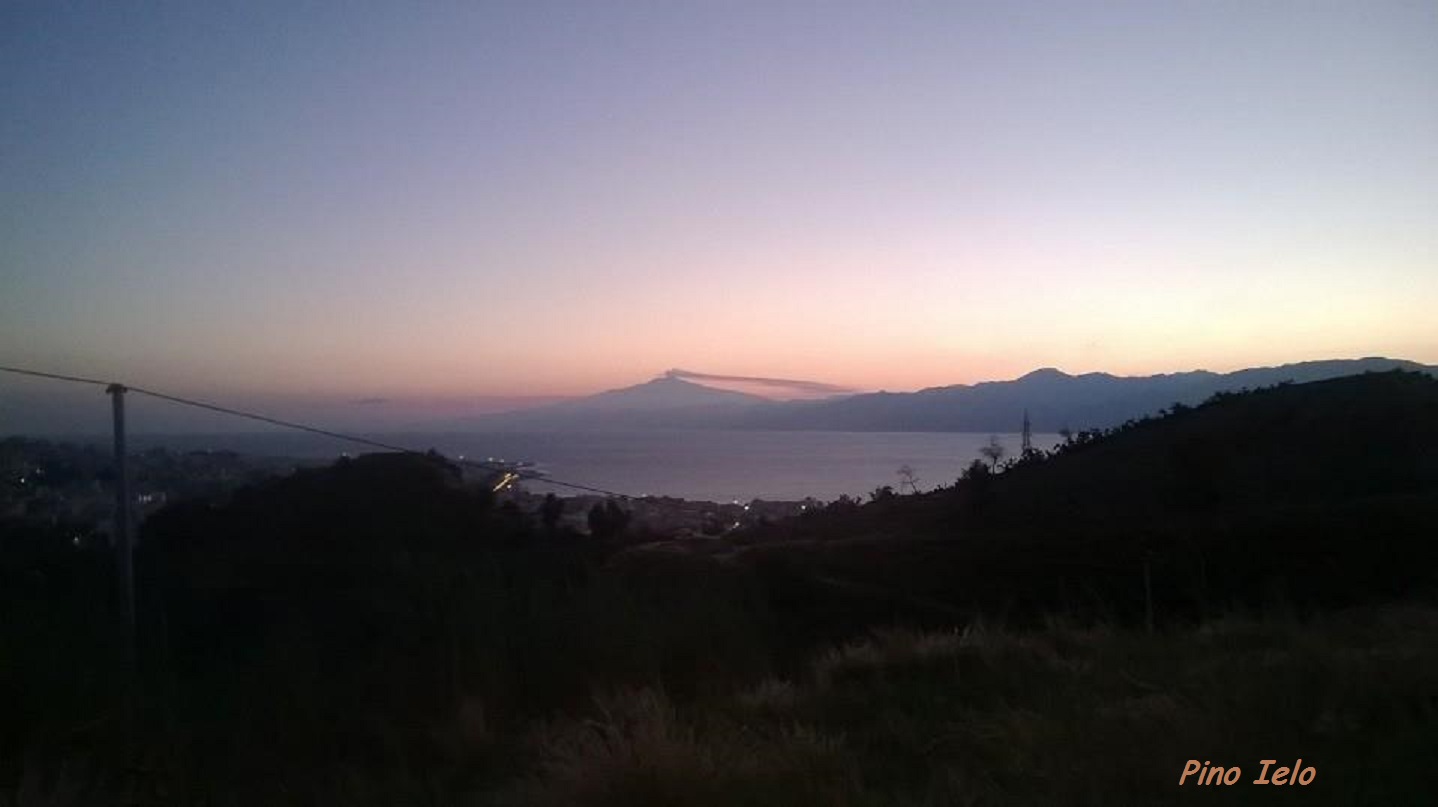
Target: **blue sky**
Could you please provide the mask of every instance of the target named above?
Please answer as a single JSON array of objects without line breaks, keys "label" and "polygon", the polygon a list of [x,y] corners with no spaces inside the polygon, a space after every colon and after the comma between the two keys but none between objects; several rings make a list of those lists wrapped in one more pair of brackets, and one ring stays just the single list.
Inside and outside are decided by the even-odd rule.
[{"label": "blue sky", "polygon": [[638,381],[676,365],[719,374],[812,378],[855,387],[901,389],[1018,375],[1036,366],[1143,373],[1380,354],[1438,362],[1431,312],[1438,297],[1438,6],[1432,3],[621,3],[9,4],[0,10],[0,362],[125,378],[187,392],[288,402],[376,397],[425,402],[578,394]]}]

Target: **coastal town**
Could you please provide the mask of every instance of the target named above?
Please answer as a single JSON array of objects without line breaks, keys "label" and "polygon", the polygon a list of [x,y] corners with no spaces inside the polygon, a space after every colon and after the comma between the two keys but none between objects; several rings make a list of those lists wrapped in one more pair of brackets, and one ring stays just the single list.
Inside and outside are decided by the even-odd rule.
[{"label": "coastal town", "polygon": [[[115,463],[109,446],[18,437],[0,439],[0,520],[44,528],[66,528],[77,542],[109,534],[114,510]],[[172,501],[228,494],[242,486],[295,470],[305,462],[290,459],[248,456],[229,451],[174,451],[162,448],[153,448],[128,455],[134,509],[141,519]]]},{"label": "coastal town", "polygon": [[[0,520],[40,529],[57,530],[77,544],[109,537],[113,517],[115,465],[108,446],[13,437],[0,440]],[[224,498],[242,487],[323,463],[319,460],[261,456],[216,450],[178,451],[164,448],[152,448],[129,455],[133,508],[141,520],[167,504],[195,498]],[[741,528],[778,521],[823,506],[813,497],[797,501],[695,501],[666,496],[647,496],[621,499],[625,532],[635,540],[652,540],[720,537]],[[468,469],[456,476],[457,483],[491,490],[498,506],[518,510],[525,518],[583,535],[594,532],[589,513],[611,499],[600,495],[559,496],[539,491],[546,487],[542,479],[533,483],[508,481],[502,472]]]}]

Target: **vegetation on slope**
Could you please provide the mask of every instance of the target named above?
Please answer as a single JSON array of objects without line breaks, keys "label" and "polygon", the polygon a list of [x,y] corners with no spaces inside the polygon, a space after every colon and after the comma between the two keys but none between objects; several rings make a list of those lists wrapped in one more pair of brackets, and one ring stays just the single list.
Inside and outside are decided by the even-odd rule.
[{"label": "vegetation on slope", "polygon": [[[540,761],[533,777],[497,803],[601,806],[770,804],[945,805],[1153,804],[1210,802],[1267,804],[1282,796],[1323,804],[1411,804],[1438,786],[1433,754],[1438,707],[1431,683],[1438,675],[1438,609],[1401,606],[1339,613],[1303,623],[1287,618],[1227,618],[1157,636],[1106,627],[1049,626],[1021,633],[974,626],[947,632],[882,631],[822,654],[795,680],[770,680],[721,700],[682,705],[651,689],[598,698],[591,714],[547,726],[530,741]],[[1312,784],[1286,793],[1251,784],[1262,772],[1261,759],[1291,766],[1298,757],[1318,771]],[[1231,787],[1176,786],[1187,761],[1194,758],[1241,769],[1244,775]]]},{"label": "vegetation on slope", "polygon": [[1438,379],[1395,371],[1225,396],[1105,433],[1080,435],[1050,457],[1023,458],[996,476],[975,469],[954,486],[917,496],[882,496],[867,505],[837,506],[751,535],[750,560],[758,567],[791,570],[794,577],[846,582],[852,591],[887,592],[921,611],[1002,614],[1011,619],[1037,619],[1048,613],[1136,622],[1153,612],[1157,618],[1195,619],[1239,607],[1253,608],[1280,602],[1303,610],[1402,596],[1433,585],[1438,556],[1430,525],[1438,523]]},{"label": "vegetation on slope", "polygon": [[1234,395],[1105,434],[1080,436],[1052,458],[1026,457],[999,474],[972,472],[954,487],[916,496],[885,495],[749,532],[727,552],[626,545],[534,524],[461,479],[440,457],[370,456],[255,486],[228,499],[174,505],[147,521],[141,537],[141,695],[130,741],[109,618],[108,565],[99,547],[53,547],[40,536],[4,533],[1,792],[32,803],[137,801],[160,804],[345,803],[905,804],[1174,801],[1181,763],[1192,756],[1246,766],[1283,754],[1321,762],[1318,801],[1392,803],[1426,792],[1434,728],[1433,524],[1438,522],[1438,381],[1408,374],[1382,374]]}]

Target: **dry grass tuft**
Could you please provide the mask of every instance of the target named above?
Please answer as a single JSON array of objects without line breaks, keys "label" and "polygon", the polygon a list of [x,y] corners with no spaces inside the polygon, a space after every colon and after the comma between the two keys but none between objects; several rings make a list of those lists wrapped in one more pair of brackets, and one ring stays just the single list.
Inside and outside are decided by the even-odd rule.
[{"label": "dry grass tuft", "polygon": [[512,804],[638,807],[649,805],[694,806],[745,804],[850,804],[854,781],[842,740],[807,726],[792,724],[756,731],[743,725],[721,722],[697,726],[683,719],[667,696],[652,690],[639,690],[598,698],[593,719],[555,723],[540,731],[535,738],[542,760],[538,776],[501,800]]}]

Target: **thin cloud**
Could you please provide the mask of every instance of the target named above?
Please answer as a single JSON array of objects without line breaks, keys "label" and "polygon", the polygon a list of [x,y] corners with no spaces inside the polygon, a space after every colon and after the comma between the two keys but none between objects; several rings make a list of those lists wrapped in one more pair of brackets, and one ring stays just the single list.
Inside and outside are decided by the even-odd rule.
[{"label": "thin cloud", "polygon": [[849,394],[861,391],[854,388],[820,382],[803,380],[730,375],[710,374],[675,368],[666,372],[665,376],[692,380],[740,383],[793,390],[813,394]]}]

